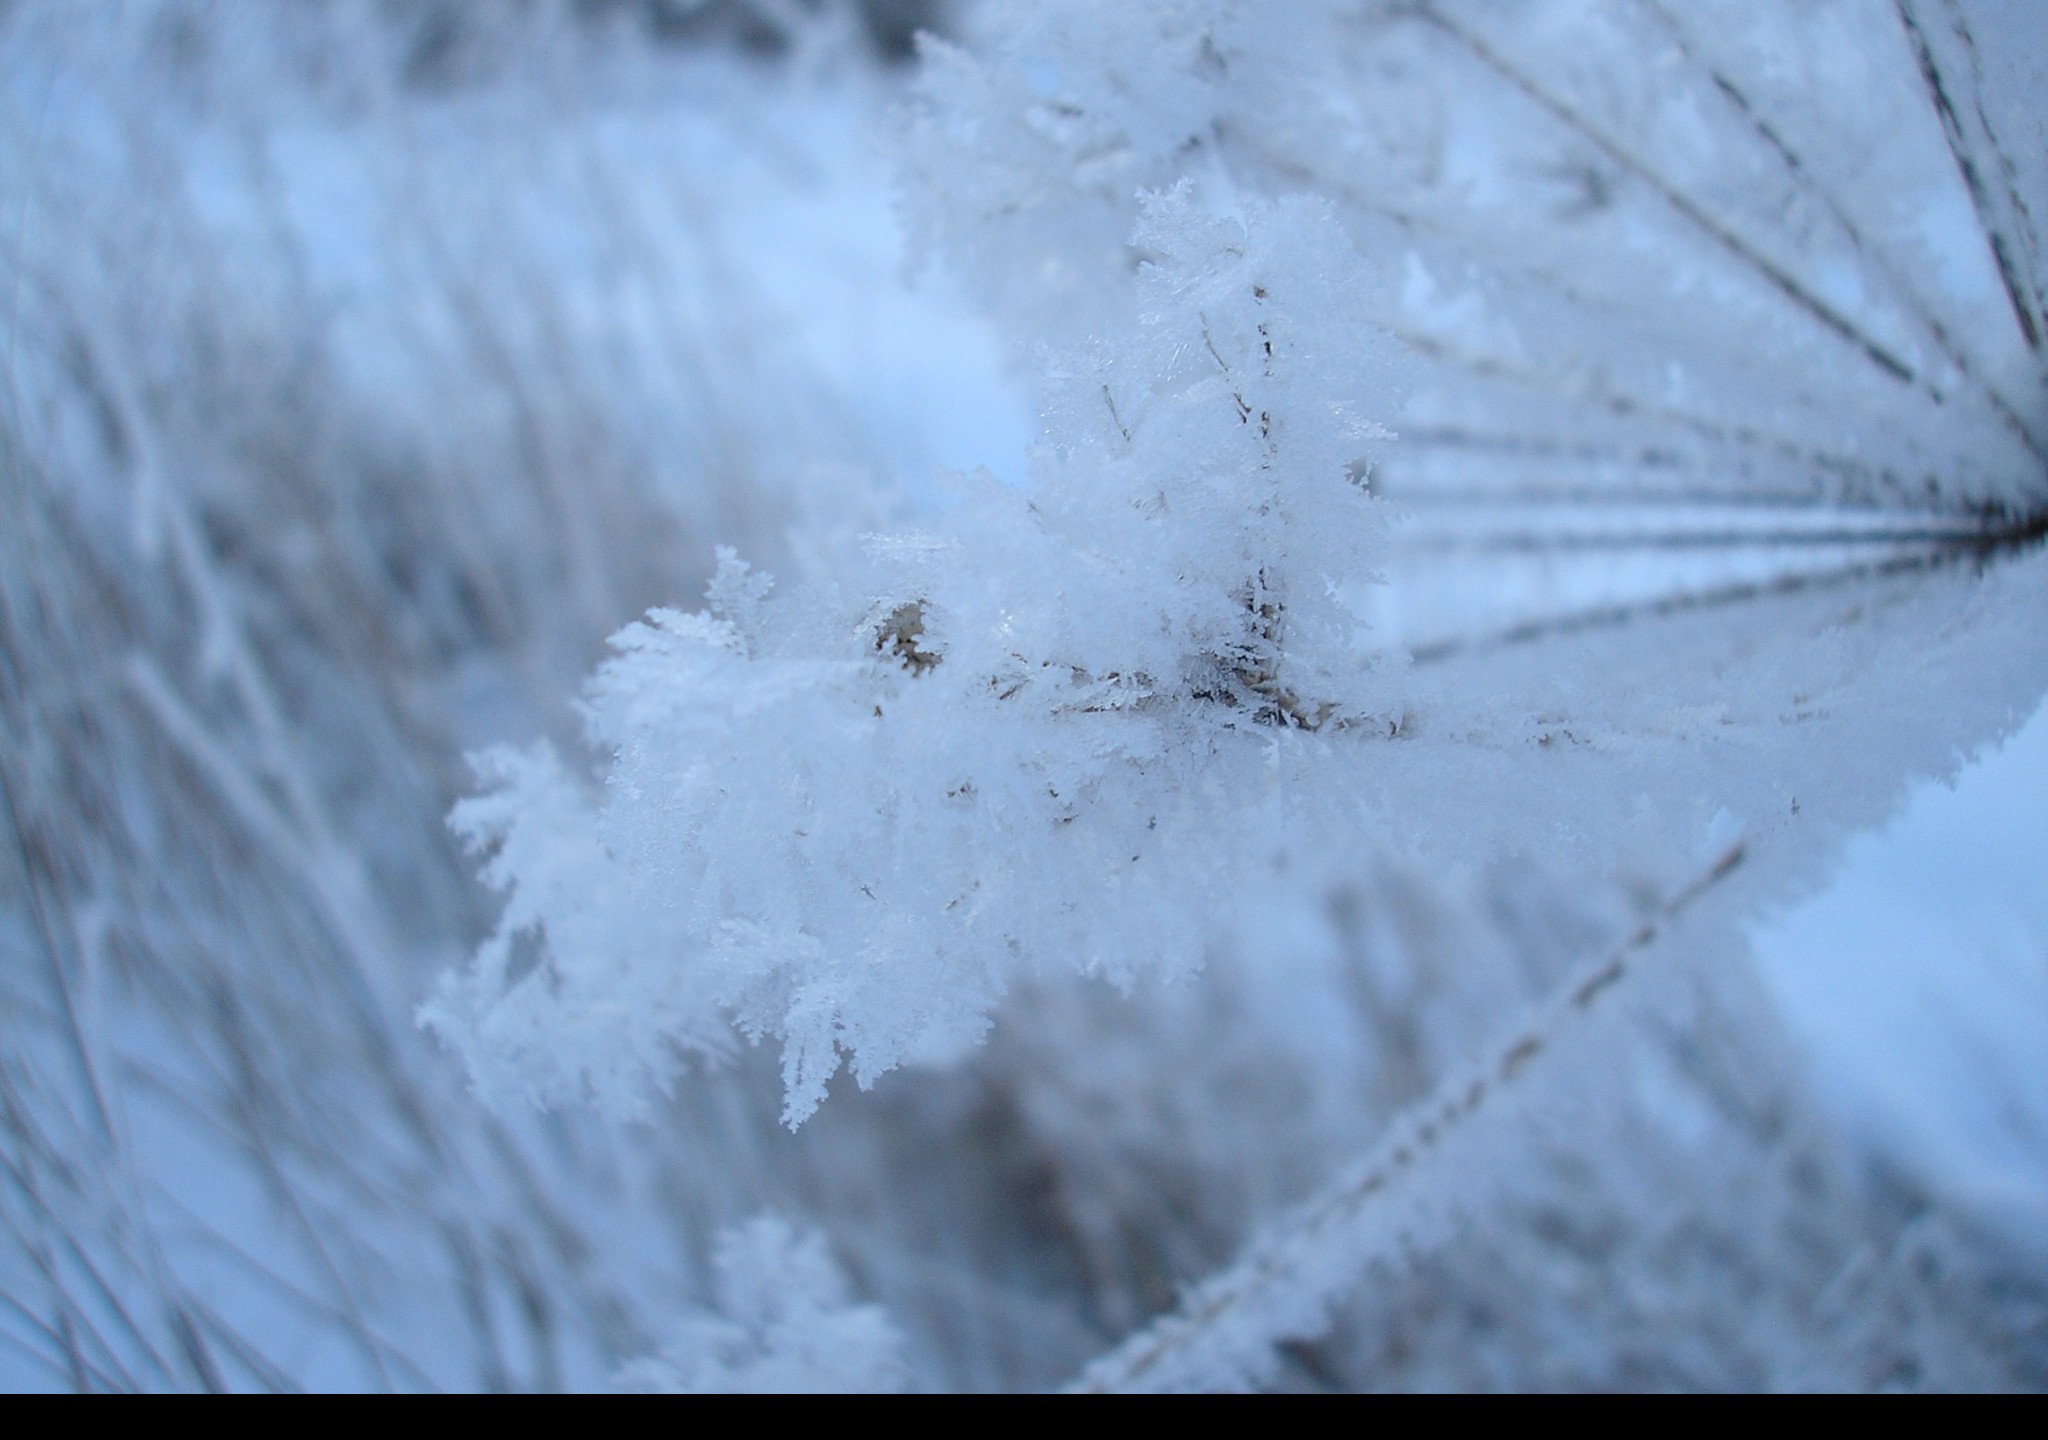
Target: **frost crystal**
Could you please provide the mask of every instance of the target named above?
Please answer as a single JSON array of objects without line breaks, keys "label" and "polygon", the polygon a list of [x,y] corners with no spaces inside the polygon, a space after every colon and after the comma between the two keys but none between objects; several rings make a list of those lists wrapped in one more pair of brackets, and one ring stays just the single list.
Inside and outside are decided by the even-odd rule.
[{"label": "frost crystal", "polygon": [[[1131,336],[1058,359],[1029,495],[971,478],[932,531],[869,537],[851,574],[816,577],[781,597],[726,551],[705,614],[658,611],[620,633],[585,702],[589,736],[612,759],[601,804],[582,798],[546,749],[485,761],[495,791],[460,808],[456,825],[491,856],[485,877],[511,896],[496,937],[426,1013],[493,1092],[573,1095],[581,1082],[623,1106],[672,1073],[675,1050],[718,1053],[728,1016],[750,1037],[780,1039],[791,1124],[817,1107],[844,1053],[862,1086],[909,1058],[946,1056],[982,1036],[988,1012],[1020,969],[1052,963],[1117,976],[1187,967],[1247,871],[1270,862],[1280,737],[1358,761],[1357,738],[1390,726],[1392,672],[1340,596],[1369,577],[1383,537],[1378,505],[1360,484],[1395,384],[1392,348],[1360,304],[1371,275],[1322,201],[1298,198],[1207,211],[1188,182],[1146,199],[1136,231],[1141,311]],[[510,959],[521,944],[543,955],[522,974]],[[1214,904],[1188,903],[1197,875]]]},{"label": "frost crystal", "polygon": [[658,1356],[635,1361],[622,1369],[617,1382],[626,1389],[671,1393],[887,1393],[906,1387],[902,1338],[880,1307],[850,1303],[845,1278],[818,1234],[800,1234],[779,1217],[763,1216],[721,1231],[713,1257],[717,1311],[685,1317]]}]

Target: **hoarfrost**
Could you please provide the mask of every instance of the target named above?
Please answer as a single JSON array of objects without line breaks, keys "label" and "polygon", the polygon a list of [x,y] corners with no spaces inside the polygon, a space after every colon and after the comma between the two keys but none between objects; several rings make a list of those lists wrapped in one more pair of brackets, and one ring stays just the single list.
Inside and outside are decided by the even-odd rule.
[{"label": "hoarfrost", "polygon": [[666,1393],[887,1393],[902,1389],[907,1377],[901,1354],[903,1340],[879,1306],[850,1304],[844,1276],[817,1234],[799,1234],[780,1218],[763,1216],[721,1232],[713,1256],[719,1311],[682,1320],[658,1357],[637,1360],[622,1369],[617,1382],[625,1388]]},{"label": "hoarfrost", "polygon": [[[1132,241],[1145,260],[1135,338],[1060,362],[1028,496],[969,479],[931,532],[871,538],[855,576],[827,576],[774,601],[730,558],[712,587],[715,606],[748,622],[658,610],[620,635],[584,702],[591,743],[612,756],[603,804],[583,807],[546,751],[489,762],[502,789],[459,810],[456,824],[493,853],[486,876],[513,897],[481,968],[425,1012],[498,1091],[522,1076],[545,1098],[577,1094],[579,1079],[616,1101],[668,1075],[670,1046],[716,1053],[720,1018],[782,1042],[791,1123],[815,1110],[844,1051],[863,1087],[910,1056],[944,1056],[975,1040],[1016,972],[1054,962],[1120,978],[1188,966],[1217,915],[1187,899],[1193,876],[1216,898],[1241,893],[1277,845],[1335,842],[1345,808],[1279,817],[1272,800],[1282,738],[1393,729],[1386,664],[1340,599],[1343,584],[1369,579],[1383,522],[1353,470],[1386,431],[1371,417],[1390,404],[1391,347],[1352,303],[1365,268],[1322,203],[1301,198],[1212,219],[1187,184],[1148,199]],[[547,963],[508,985],[512,937],[545,931]],[[1373,752],[1339,738],[1315,749],[1325,766],[1372,766]]]},{"label": "hoarfrost", "polygon": [[[11,7],[0,20],[9,371],[0,447],[0,779],[17,863],[0,867],[3,1374],[76,1387],[579,1387],[621,1377],[658,1387],[1478,1387],[2039,1385],[2041,1281],[1950,1193],[1883,1171],[1808,1105],[1799,1055],[1752,990],[1744,932],[1821,884],[1847,839],[2020,723],[2046,686],[2038,22],[2000,0],[1812,3],[958,5],[912,79],[876,69],[844,4],[220,7]],[[910,293],[866,121],[888,105],[923,292]],[[994,338],[962,293],[998,326],[1042,407],[1028,468]],[[587,767],[566,701],[617,630],[582,707]],[[460,1064],[406,1023],[421,999]]]}]

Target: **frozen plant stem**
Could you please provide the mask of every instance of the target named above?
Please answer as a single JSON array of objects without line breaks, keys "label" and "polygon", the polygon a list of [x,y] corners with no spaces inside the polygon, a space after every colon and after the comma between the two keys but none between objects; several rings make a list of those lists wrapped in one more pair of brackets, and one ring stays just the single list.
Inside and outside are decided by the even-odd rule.
[{"label": "frozen plant stem", "polygon": [[[1982,68],[1974,35],[1953,2],[1944,5],[1954,60],[1945,75],[1937,41],[1942,32],[1924,18],[1917,0],[1897,0],[1897,10],[1946,140],[1968,192],[2013,311],[2030,352],[2042,354],[2045,303],[2038,287],[2038,247],[2028,207],[2017,186],[2014,166],[1992,128],[1978,91]],[[1968,86],[1967,92],[1957,88],[1959,78]],[[2028,260],[2037,262],[2030,274]]]},{"label": "frozen plant stem", "polygon": [[1740,865],[1746,852],[1739,842],[1676,894],[1618,946],[1592,963],[1532,1022],[1518,1029],[1483,1063],[1449,1078],[1390,1127],[1387,1135],[1353,1166],[1254,1241],[1241,1260],[1188,1293],[1178,1311],[1161,1318],[1088,1366],[1067,1388],[1074,1393],[1214,1389],[1214,1377],[1260,1371],[1262,1357],[1245,1353],[1320,1330],[1329,1305],[1352,1287],[1361,1268],[1402,1242],[1407,1228],[1397,1220],[1376,1237],[1359,1235],[1398,1184],[1424,1169],[1449,1135],[1555,1042],[1562,1031],[1622,980],[1669,926]]}]

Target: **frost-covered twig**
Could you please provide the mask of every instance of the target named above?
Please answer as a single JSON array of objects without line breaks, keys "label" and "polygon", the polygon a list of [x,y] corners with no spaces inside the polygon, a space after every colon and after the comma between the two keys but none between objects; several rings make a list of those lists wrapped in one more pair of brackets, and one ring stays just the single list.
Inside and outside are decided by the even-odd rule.
[{"label": "frost-covered twig", "polygon": [[[1738,111],[1752,132],[1776,155],[1799,187],[1822,207],[1848,241],[1859,263],[1888,287],[1940,352],[1977,388],[2005,422],[2039,454],[2043,448],[2025,418],[1996,384],[1985,374],[1982,364],[1929,302],[1919,286],[1872,243],[1829,186],[1822,182],[1798,151],[1757,107],[1737,81],[1698,52],[1681,21],[1656,0],[1643,1],[1675,37],[1680,53],[1709,77],[1716,92]],[[1916,49],[1924,55],[1924,43],[1915,35]],[[1909,33],[1915,29],[1909,17]]]},{"label": "frost-covered twig", "polygon": [[1321,1332],[1330,1306],[1354,1285],[1365,1266],[1398,1253],[1410,1241],[1414,1216],[1404,1213],[1397,1187],[1422,1175],[1445,1140],[1561,1037],[1562,1031],[1623,978],[1670,924],[1740,865],[1745,851],[1739,843],[1677,893],[1618,947],[1587,967],[1542,1014],[1509,1037],[1484,1063],[1451,1077],[1392,1126],[1371,1152],[1254,1241],[1240,1261],[1191,1290],[1175,1312],[1158,1320],[1091,1365],[1069,1387],[1080,1392],[1222,1389],[1257,1383],[1270,1369],[1273,1344]]},{"label": "frost-covered twig", "polygon": [[1920,72],[1995,259],[1999,275],[2029,348],[2039,355],[2048,341],[2048,300],[2044,300],[2041,283],[2041,239],[2017,180],[2016,167],[1992,126],[1984,104],[1980,59],[1976,41],[1955,0],[1944,0],[1947,26],[1930,23],[1927,0],[1897,0],[1898,12],[1908,34]]},{"label": "frost-covered twig", "polygon": [[1934,568],[1964,560],[1977,559],[2008,546],[2025,546],[2040,537],[2039,523],[2029,525],[2010,538],[1996,536],[1961,539],[1872,560],[1821,569],[1794,570],[1762,580],[1739,580],[1705,589],[1676,591],[1630,602],[1521,619],[1497,632],[1457,636],[1414,646],[1410,657],[1417,666],[1430,665],[1454,656],[1469,656],[1571,634],[1625,625],[1635,621],[1746,604],[1805,591],[1824,591],[1864,581]]},{"label": "frost-covered twig", "polygon": [[1415,6],[1415,13],[1470,53],[1476,60],[1553,117],[1584,138],[1616,166],[1650,188],[1674,210],[1792,302],[1895,379],[1910,385],[1921,381],[1911,365],[1746,238],[1714,216],[1658,170],[1581,114],[1577,107],[1552,92],[1472,30],[1444,13],[1440,7],[1425,0]]}]

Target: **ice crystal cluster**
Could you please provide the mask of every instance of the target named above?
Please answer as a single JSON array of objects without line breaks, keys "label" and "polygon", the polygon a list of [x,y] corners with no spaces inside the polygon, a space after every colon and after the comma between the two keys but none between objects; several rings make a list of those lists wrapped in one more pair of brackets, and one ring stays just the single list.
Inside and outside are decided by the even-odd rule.
[{"label": "ice crystal cluster", "polygon": [[723,1231],[713,1252],[718,1310],[682,1319],[658,1357],[634,1361],[619,1377],[627,1387],[665,1393],[877,1393],[903,1388],[902,1339],[879,1306],[850,1303],[847,1282],[820,1235],[796,1235],[787,1223],[768,1216]]},{"label": "ice crystal cluster", "polygon": [[[728,1023],[781,1040],[792,1120],[814,1110],[844,1051],[863,1085],[910,1056],[949,1054],[976,1037],[1014,975],[1052,964],[1118,977],[1190,966],[1220,909],[1194,897],[1242,894],[1284,841],[1311,848],[1342,842],[1353,789],[1400,720],[1386,661],[1342,596],[1372,578],[1383,521],[1364,483],[1393,385],[1392,346],[1355,298],[1370,276],[1325,203],[1300,196],[1205,214],[1188,183],[1148,197],[1136,231],[1138,313],[1131,338],[1055,361],[1055,385],[1028,492],[966,477],[931,528],[861,537],[859,558],[776,597],[769,581],[727,550],[703,613],[660,610],[620,634],[586,701],[589,737],[613,757],[601,806],[588,801],[548,750],[486,760],[500,788],[457,812],[510,903],[475,977],[428,1012],[495,1090],[526,1082],[546,1099],[577,1095],[581,1076],[613,1096],[663,1078],[677,1049],[721,1050]],[[1283,738],[1331,772],[1331,803],[1275,807]],[[510,971],[521,942],[538,957],[522,975]]]}]

